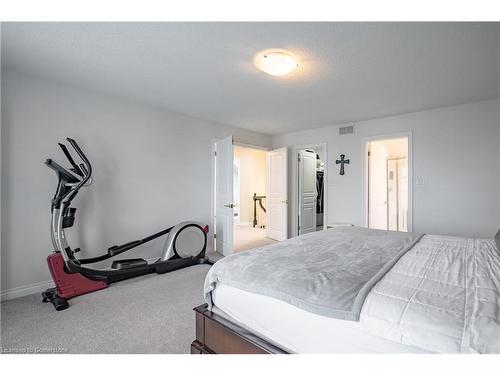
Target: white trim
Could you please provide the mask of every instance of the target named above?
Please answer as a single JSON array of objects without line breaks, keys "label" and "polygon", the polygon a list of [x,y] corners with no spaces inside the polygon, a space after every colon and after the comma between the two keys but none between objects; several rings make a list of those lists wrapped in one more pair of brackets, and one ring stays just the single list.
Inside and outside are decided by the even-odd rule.
[{"label": "white trim", "polygon": [[293,146],[292,165],[292,199],[290,200],[292,210],[291,219],[289,224],[292,225],[291,233],[291,237],[298,236],[297,222],[298,212],[298,172],[298,168],[297,155],[299,151],[309,148],[316,148],[320,147],[324,149],[324,159],[325,165],[323,185],[324,193],[324,205],[323,224],[323,228],[327,230],[328,216],[328,173],[329,168],[328,157],[328,143],[318,143]]},{"label": "white trim", "polygon": [[14,288],[1,291],[0,300],[5,301],[33,294],[45,292],[44,291],[49,288],[54,287],[54,284],[52,280],[48,280],[50,281],[45,281],[31,284],[24,286]]},{"label": "white trim", "polygon": [[362,138],[361,147],[361,156],[362,154],[361,163],[362,167],[361,171],[362,175],[362,218],[364,227],[368,227],[367,204],[368,206],[367,197],[368,187],[367,185],[366,146],[368,142],[378,140],[385,140],[408,137],[408,219],[408,231],[413,232],[413,156],[413,143],[412,132],[402,132],[400,133],[396,133],[366,137]]},{"label": "white trim", "polygon": [[271,150],[269,147],[256,145],[244,143],[243,142],[233,141],[233,145],[236,146],[244,147],[245,148],[256,149],[265,151],[269,151]]},{"label": "white trim", "polygon": [[211,165],[210,169],[211,171],[211,190],[210,188],[211,193],[210,197],[211,205],[211,213],[209,223],[210,229],[209,234],[207,240],[208,248],[214,253],[215,247],[215,238],[214,234],[216,231],[216,219],[215,221],[216,210],[215,203],[216,205],[215,198],[216,193],[215,190],[215,165],[216,159],[215,161],[216,154],[215,156],[216,148],[216,143],[222,139],[218,138],[212,138],[211,149],[211,153],[210,157]]}]

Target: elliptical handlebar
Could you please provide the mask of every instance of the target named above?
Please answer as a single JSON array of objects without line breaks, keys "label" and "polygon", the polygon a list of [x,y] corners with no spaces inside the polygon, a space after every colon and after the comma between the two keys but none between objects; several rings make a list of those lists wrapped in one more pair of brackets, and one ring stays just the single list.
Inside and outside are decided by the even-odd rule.
[{"label": "elliptical handlebar", "polygon": [[61,203],[65,207],[75,197],[81,187],[90,185],[91,181],[92,167],[88,159],[75,140],[71,138],[67,138],[67,140],[83,162],[78,164],[76,163],[68,149],[64,144],[59,143],[59,145],[72,167],[71,169],[67,169],[50,159],[47,158],[46,165],[57,172],[60,180],[53,203],[55,202],[58,207]]},{"label": "elliptical handlebar", "polygon": [[[71,138],[68,137],[67,140],[68,141],[84,163],[79,165],[78,167],[81,171],[83,175],[85,182],[91,177],[92,169],[90,162],[75,140]],[[70,156],[70,158],[70,163],[72,160]],[[75,165],[73,161],[73,165]]]},{"label": "elliptical handlebar", "polygon": [[84,174],[80,167],[76,164],[69,151],[66,146],[62,143],[58,143],[63,152],[70,163],[72,165],[74,173],[78,174],[82,178]]},{"label": "elliptical handlebar", "polygon": [[80,175],[73,172],[58,164],[58,163],[51,159],[47,159],[45,163],[48,167],[52,169],[61,176],[69,183],[72,184],[76,184],[80,182]]},{"label": "elliptical handlebar", "polygon": [[91,177],[92,169],[90,162],[84,153],[78,145],[74,139],[68,137],[67,140],[80,157],[83,162],[84,163],[77,166],[71,157],[69,153],[67,155],[70,162],[82,173],[83,177],[81,181],[71,188],[72,189],[61,197],[64,203],[71,201],[78,192],[81,187],[87,184],[87,183]]}]

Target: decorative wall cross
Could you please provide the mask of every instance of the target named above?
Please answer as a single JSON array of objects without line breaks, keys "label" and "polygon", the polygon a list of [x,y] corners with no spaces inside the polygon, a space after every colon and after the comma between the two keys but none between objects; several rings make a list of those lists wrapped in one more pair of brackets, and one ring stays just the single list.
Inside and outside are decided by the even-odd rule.
[{"label": "decorative wall cross", "polygon": [[345,159],[345,155],[343,154],[340,155],[340,160],[336,160],[336,164],[341,164],[340,171],[340,175],[344,175],[345,174],[344,169],[344,164],[349,164],[350,162],[350,160],[349,159]]}]

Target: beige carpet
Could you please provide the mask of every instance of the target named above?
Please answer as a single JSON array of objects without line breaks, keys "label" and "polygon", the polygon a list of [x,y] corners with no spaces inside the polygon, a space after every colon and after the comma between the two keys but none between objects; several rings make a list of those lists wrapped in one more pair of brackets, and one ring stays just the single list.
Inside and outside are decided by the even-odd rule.
[{"label": "beige carpet", "polygon": [[234,228],[233,246],[233,250],[235,253],[270,244],[277,242],[266,237],[266,230],[261,228],[254,228],[250,225],[235,225]]}]

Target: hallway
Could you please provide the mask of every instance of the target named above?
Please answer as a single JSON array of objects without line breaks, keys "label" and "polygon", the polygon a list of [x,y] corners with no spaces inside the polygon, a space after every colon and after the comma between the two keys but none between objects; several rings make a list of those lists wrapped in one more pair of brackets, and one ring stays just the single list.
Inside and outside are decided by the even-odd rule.
[{"label": "hallway", "polygon": [[234,238],[233,249],[234,253],[251,249],[263,246],[277,242],[277,241],[270,239],[266,237],[266,229],[256,227],[255,229],[249,224],[234,225]]}]

